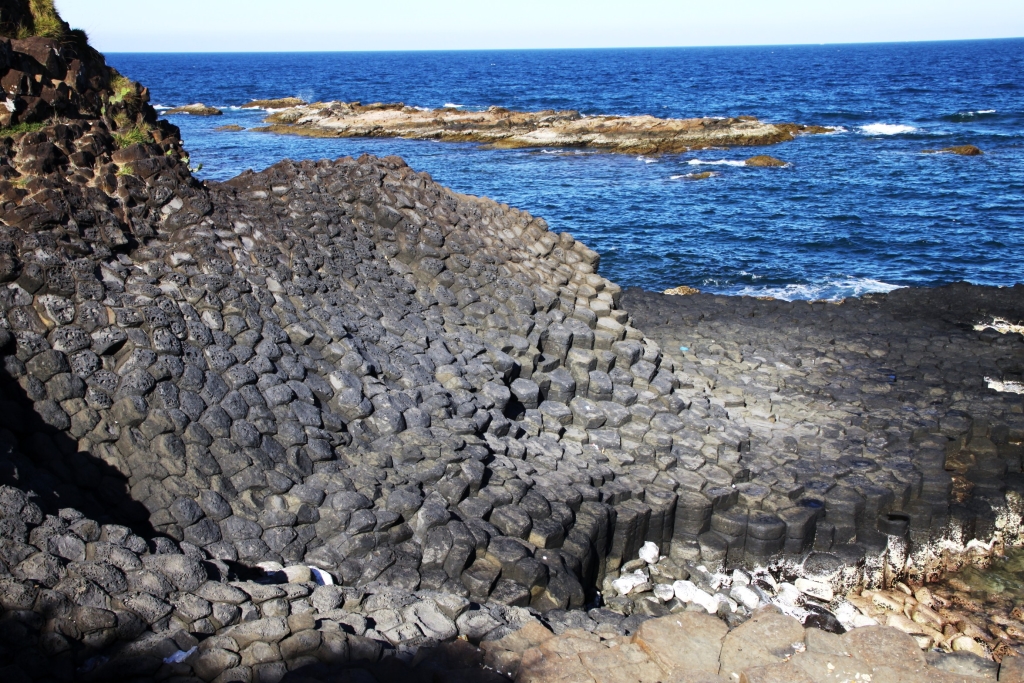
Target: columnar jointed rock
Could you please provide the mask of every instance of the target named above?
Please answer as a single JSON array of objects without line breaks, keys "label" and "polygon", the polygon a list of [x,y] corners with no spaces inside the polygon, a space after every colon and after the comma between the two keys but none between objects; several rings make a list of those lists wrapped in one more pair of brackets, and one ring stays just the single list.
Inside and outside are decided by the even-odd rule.
[{"label": "columnar jointed rock", "polygon": [[[94,53],[76,66],[70,46],[14,41],[3,73],[29,90],[8,93],[19,123],[45,124],[1,141],[0,356],[0,563],[4,674],[9,678],[197,676],[205,680],[278,680],[287,667],[379,658],[384,647],[409,659],[417,648],[463,635],[473,642],[500,640],[541,614],[556,632],[582,625],[625,637],[650,617],[685,608],[680,593],[701,599],[707,565],[765,561],[784,553],[797,559],[813,546],[837,554],[804,563],[839,571],[908,531],[934,526],[950,493],[946,451],[962,458],[976,493],[999,493],[1006,462],[1019,457],[1020,423],[1004,410],[984,424],[953,411],[914,427],[912,456],[899,428],[880,441],[852,429],[824,435],[819,452],[796,458],[813,424],[776,434],[753,414],[730,414],[758,384],[721,399],[703,380],[719,362],[673,361],[630,323],[617,286],[596,274],[598,255],[566,234],[551,234],[543,220],[495,202],[456,194],[394,158],[288,163],[207,187],[191,178],[174,127],[157,123],[143,88],[115,76]],[[43,120],[50,110],[21,108],[39,85],[70,79],[66,124]],[[665,599],[607,594],[609,608],[579,612],[597,587],[624,573]],[[961,535],[990,536],[991,509],[971,508]],[[739,589],[723,601],[741,621],[758,602]],[[832,449],[839,437],[864,438],[856,453]],[[740,363],[739,351],[721,346],[723,357]]]}]

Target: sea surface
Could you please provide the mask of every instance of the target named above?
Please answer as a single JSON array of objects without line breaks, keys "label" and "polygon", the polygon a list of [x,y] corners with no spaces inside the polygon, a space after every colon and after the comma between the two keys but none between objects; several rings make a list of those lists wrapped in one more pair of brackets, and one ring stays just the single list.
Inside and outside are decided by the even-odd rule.
[{"label": "sea surface", "polygon": [[[225,109],[222,117],[173,116],[202,179],[226,180],[249,168],[260,170],[278,161],[396,154],[458,192],[488,196],[545,218],[556,232],[568,231],[602,254],[601,273],[623,285],[658,290],[685,284],[715,293],[769,295],[790,299],[836,298],[905,286],[932,286],[962,280],[991,286],[1024,282],[1024,39],[987,41],[770,47],[522,51],[211,54],[109,54],[108,61],[126,75],[149,86],[155,106],[167,107],[199,102]],[[575,109],[587,114],[647,114],[663,117],[755,115],[763,120],[832,126],[836,131],[766,148],[735,148],[650,157],[552,149],[495,151],[475,145],[389,139],[312,139],[255,132],[218,132],[219,125],[259,126],[266,112],[238,109],[249,100],[286,96],[315,100],[404,102],[412,106],[484,108],[494,105],[520,110]],[[986,151],[983,157],[925,154],[925,150],[972,143]],[[765,152],[789,162],[786,168],[745,168],[740,161]],[[696,182],[687,175],[710,170],[718,175]]]}]

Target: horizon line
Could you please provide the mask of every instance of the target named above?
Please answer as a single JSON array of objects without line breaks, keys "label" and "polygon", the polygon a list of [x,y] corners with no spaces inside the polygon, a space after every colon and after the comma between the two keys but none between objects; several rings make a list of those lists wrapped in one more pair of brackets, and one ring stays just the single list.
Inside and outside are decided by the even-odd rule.
[{"label": "horizon line", "polygon": [[1024,36],[1009,36],[1003,37],[905,40],[861,41],[840,42],[764,43],[703,45],[612,46],[568,47],[477,48],[370,49],[298,50],[100,50],[104,54],[147,54],[160,55],[183,54],[311,54],[366,53],[486,52],[490,53],[516,52],[627,50],[676,50],[699,49],[760,48],[813,47],[850,47],[855,46],[924,44],[1011,41],[1024,40]]}]

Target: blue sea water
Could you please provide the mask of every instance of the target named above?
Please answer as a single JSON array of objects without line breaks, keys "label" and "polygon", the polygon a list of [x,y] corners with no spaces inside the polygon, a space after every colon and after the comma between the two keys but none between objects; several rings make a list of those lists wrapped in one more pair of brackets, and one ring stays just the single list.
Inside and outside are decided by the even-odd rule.
[{"label": "blue sea water", "polygon": [[[1024,39],[935,43],[609,50],[247,54],[111,54],[107,60],[126,75],[149,86],[154,105],[172,106],[201,102],[226,109],[221,118],[173,117],[203,178],[223,181],[249,168],[259,170],[280,160],[396,154],[458,192],[488,196],[546,218],[554,231],[568,231],[602,254],[601,273],[621,284],[659,290],[684,284],[707,291],[799,298],[831,298],[910,285],[937,285],[960,280],[996,286],[1024,282]],[[237,108],[252,99],[297,96],[307,100],[386,101],[433,108],[451,103],[477,109],[495,105],[521,110],[576,109],[586,114],[648,114],[665,117],[754,115],[764,120],[835,126],[835,134],[810,136],[769,148],[734,148],[646,158],[575,150],[491,150],[476,145],[385,139],[312,139],[253,132],[217,132],[225,124],[258,127],[265,113]],[[765,152],[791,163],[786,169],[745,168],[735,162]],[[923,150],[972,143],[986,151],[983,157],[923,154]],[[707,180],[691,181],[684,176],[709,169],[719,174]]]}]

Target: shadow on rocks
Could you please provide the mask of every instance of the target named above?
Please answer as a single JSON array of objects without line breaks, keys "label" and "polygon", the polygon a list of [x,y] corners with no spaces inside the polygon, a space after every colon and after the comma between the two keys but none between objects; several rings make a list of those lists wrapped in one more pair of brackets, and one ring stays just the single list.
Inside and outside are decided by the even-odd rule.
[{"label": "shadow on rocks", "polygon": [[321,662],[296,667],[279,680],[283,683],[321,683],[327,680],[339,683],[479,683],[507,683],[509,679],[493,670],[485,667],[483,650],[466,641],[458,640],[421,648],[410,663],[384,652],[379,660],[357,660],[346,664],[334,666]]},{"label": "shadow on rocks", "polygon": [[67,432],[69,425],[48,423],[48,415],[52,412],[66,418],[66,412],[49,409],[59,407],[61,401],[86,401],[86,384],[73,374],[56,375],[44,385],[26,372],[25,364],[14,350],[15,342],[8,332],[0,329],[0,352],[4,353],[4,367],[0,368],[0,485],[8,485],[31,493],[33,502],[46,514],[59,515],[61,510],[73,508],[101,524],[117,524],[129,527],[133,532],[147,539],[156,535],[149,521],[149,512],[143,504],[132,497],[128,478],[117,469],[90,453],[79,450],[78,444]]}]

